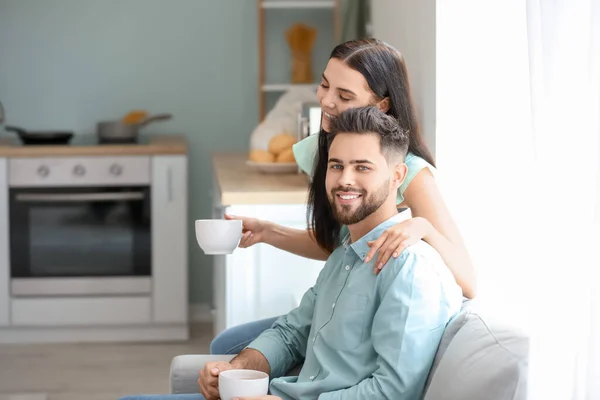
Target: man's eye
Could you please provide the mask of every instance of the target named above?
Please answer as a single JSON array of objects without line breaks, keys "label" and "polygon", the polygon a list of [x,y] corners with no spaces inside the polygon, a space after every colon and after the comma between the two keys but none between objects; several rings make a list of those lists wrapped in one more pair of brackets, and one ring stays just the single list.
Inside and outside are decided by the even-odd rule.
[{"label": "man's eye", "polygon": [[358,170],[363,172],[366,171],[370,170],[371,169],[365,166],[360,165],[358,166],[357,167]]}]

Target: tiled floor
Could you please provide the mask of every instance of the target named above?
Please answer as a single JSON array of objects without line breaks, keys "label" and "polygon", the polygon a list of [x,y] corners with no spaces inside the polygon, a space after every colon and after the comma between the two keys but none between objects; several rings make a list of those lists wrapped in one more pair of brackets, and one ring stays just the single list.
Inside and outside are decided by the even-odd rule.
[{"label": "tiled floor", "polygon": [[186,342],[159,343],[87,344],[0,345],[0,400],[115,400],[123,395],[146,393],[166,393],[168,389],[168,376],[170,363],[173,357],[183,354],[207,354],[212,336],[212,326],[208,324],[193,325],[191,332],[192,339]]}]

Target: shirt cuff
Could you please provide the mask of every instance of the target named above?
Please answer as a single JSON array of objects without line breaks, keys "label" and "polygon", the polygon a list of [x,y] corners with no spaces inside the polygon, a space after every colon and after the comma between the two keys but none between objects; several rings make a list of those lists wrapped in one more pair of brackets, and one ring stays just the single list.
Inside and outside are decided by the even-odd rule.
[{"label": "shirt cuff", "polygon": [[271,332],[264,332],[260,336],[248,345],[247,348],[253,349],[261,352],[269,364],[270,368],[270,374],[271,378],[285,376],[290,366],[293,362],[293,360],[289,352],[281,342],[281,340],[277,340],[271,336]]}]

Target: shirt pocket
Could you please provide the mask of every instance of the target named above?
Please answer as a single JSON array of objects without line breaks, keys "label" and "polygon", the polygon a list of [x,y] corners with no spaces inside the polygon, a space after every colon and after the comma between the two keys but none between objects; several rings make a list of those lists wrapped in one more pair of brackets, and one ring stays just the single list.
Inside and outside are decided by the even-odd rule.
[{"label": "shirt pocket", "polygon": [[341,293],[335,302],[331,304],[333,314],[331,319],[323,328],[321,332],[323,338],[327,345],[337,350],[344,351],[348,351],[353,350],[360,345],[363,339],[367,317],[368,296],[356,294],[346,291]]}]

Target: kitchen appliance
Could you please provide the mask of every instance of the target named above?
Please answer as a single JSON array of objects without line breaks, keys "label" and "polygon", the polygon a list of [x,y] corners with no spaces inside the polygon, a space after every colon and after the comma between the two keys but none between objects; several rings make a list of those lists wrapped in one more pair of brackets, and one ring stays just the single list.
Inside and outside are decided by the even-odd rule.
[{"label": "kitchen appliance", "polygon": [[151,233],[151,162],[149,156],[117,156],[113,157],[72,157],[14,158],[8,160],[10,226],[10,289],[12,297],[62,296],[138,295],[151,293],[152,280]]},{"label": "kitchen appliance", "polygon": [[303,102],[298,116],[298,142],[313,134],[318,134],[321,126],[321,105],[317,102]]},{"label": "kitchen appliance", "polygon": [[9,132],[13,132],[17,134],[24,145],[57,145],[68,144],[74,134],[72,131],[28,131],[22,128],[13,126],[5,126],[5,130]]},{"label": "kitchen appliance", "polygon": [[133,143],[137,142],[139,131],[141,129],[150,123],[162,120],[167,120],[172,118],[172,114],[157,114],[145,118],[137,123],[126,123],[122,120],[118,121],[105,121],[97,123],[97,131],[98,141],[101,143]]}]

